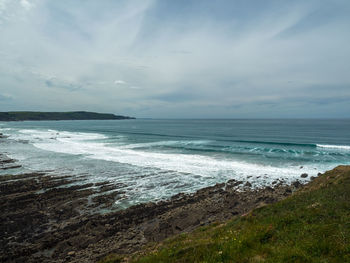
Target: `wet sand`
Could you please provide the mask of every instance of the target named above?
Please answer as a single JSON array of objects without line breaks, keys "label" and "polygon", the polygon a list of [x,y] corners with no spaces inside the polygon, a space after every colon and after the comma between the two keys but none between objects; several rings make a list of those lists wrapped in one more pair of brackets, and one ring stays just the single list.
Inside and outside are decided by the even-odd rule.
[{"label": "wet sand", "polygon": [[[170,200],[154,203],[150,202],[130,207],[124,210],[117,211],[114,203],[119,198],[123,198],[123,192],[118,189],[118,185],[107,181],[82,185],[74,185],[76,178],[68,176],[61,176],[38,172],[15,175],[10,175],[12,170],[20,166],[18,162],[9,158],[5,154],[0,154],[0,169],[8,171],[9,175],[0,176],[0,243],[1,251],[0,262],[95,262],[111,253],[130,254],[139,250],[149,242],[160,241],[173,235],[193,230],[197,227],[226,220],[236,215],[242,215],[254,208],[278,201],[284,198],[301,186],[299,180],[287,186],[283,181],[276,181],[273,188],[252,189],[249,183],[233,180],[202,189],[192,194],[180,194],[173,196]],[[103,215],[100,211],[110,211]]]}]

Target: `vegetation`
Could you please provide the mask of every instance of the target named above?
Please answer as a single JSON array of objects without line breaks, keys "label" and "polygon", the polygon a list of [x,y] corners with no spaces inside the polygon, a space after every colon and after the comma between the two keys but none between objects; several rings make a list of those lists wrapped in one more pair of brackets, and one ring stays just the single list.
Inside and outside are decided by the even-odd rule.
[{"label": "vegetation", "polygon": [[127,259],[117,255],[112,255],[100,262],[121,262],[125,260],[142,263],[157,262],[304,262],[350,262],[350,166],[340,166],[317,178],[302,189],[280,202],[256,209],[246,215],[234,218],[223,224],[216,224],[200,228],[190,234],[183,234],[167,240],[160,244],[149,245],[145,250]]},{"label": "vegetation", "polygon": [[124,119],[131,119],[130,117],[114,115],[114,114],[97,113],[91,112],[80,111],[72,112],[41,112],[21,111],[16,112],[0,112],[0,121],[14,121],[37,120],[101,120]]}]

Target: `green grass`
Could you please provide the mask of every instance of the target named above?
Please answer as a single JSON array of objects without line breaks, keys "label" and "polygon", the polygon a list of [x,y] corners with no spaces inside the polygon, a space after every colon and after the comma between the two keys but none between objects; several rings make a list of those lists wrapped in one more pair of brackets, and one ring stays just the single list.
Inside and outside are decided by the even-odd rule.
[{"label": "green grass", "polygon": [[[142,252],[128,259],[132,262],[146,263],[153,262],[261,262],[343,262],[350,262],[350,166],[340,166],[326,173],[312,182],[308,186],[297,192],[283,201],[254,210],[246,216],[236,217],[224,224],[216,224],[200,228],[190,234],[183,234],[167,240],[160,244],[155,244],[148,247]],[[118,261],[113,261],[113,255],[110,261],[100,261],[104,262],[123,262],[119,256]]]}]

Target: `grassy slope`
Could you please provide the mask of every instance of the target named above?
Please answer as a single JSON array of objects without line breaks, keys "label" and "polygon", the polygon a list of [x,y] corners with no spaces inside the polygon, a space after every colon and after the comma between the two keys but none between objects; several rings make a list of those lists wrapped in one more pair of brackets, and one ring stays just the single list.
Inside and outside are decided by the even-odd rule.
[{"label": "grassy slope", "polygon": [[[281,202],[256,209],[247,215],[240,217],[236,217],[224,224],[218,224],[200,228],[190,234],[183,234],[167,240],[160,244],[151,245],[140,254],[134,257],[131,261],[144,263],[149,262],[304,262],[350,262],[350,166],[340,166],[316,179],[307,186]],[[101,262],[120,262],[121,257],[112,255]]]}]

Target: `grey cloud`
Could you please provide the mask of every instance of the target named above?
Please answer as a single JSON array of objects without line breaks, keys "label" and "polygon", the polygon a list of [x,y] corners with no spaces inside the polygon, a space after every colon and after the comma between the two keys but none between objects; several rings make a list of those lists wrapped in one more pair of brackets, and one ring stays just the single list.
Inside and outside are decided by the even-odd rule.
[{"label": "grey cloud", "polygon": [[120,85],[124,85],[127,84],[125,81],[121,80],[116,80],[115,79],[114,84]]},{"label": "grey cloud", "polygon": [[[0,76],[1,93],[14,94],[13,107],[23,107],[26,97],[30,96],[31,107],[38,110],[46,108],[61,110],[76,108],[116,112],[141,117],[184,117],[190,112],[193,117],[232,117],[302,115],[300,105],[309,109],[315,117],[330,114],[337,116],[350,114],[350,106],[346,104],[349,93],[350,76],[348,72],[350,57],[349,37],[350,17],[346,15],[350,7],[350,3],[344,0],[330,1],[277,1],[273,0],[263,1],[226,0],[220,1],[125,0],[117,1],[63,1],[27,0],[31,7],[26,9],[18,1],[0,0]],[[1,104],[0,110],[6,110],[7,105]]]},{"label": "grey cloud", "polygon": [[52,78],[45,81],[46,86],[49,88],[57,88],[67,90],[71,92],[75,91],[82,90],[82,88],[81,84],[73,83],[69,83],[69,82],[56,79]]},{"label": "grey cloud", "polygon": [[0,94],[0,101],[4,101],[2,102],[6,101],[10,101],[13,100],[13,96],[6,94]]},{"label": "grey cloud", "polygon": [[346,102],[350,104],[350,96],[336,96],[334,97],[330,97],[310,98],[306,99],[306,101],[311,103],[321,105],[334,104],[338,105],[337,104]]},{"label": "grey cloud", "polygon": [[179,91],[180,92],[174,92],[160,95],[152,97],[152,99],[158,100],[166,102],[172,102],[170,103],[177,102],[187,102],[197,100],[200,98],[200,95],[192,94],[187,92],[183,92]]}]

